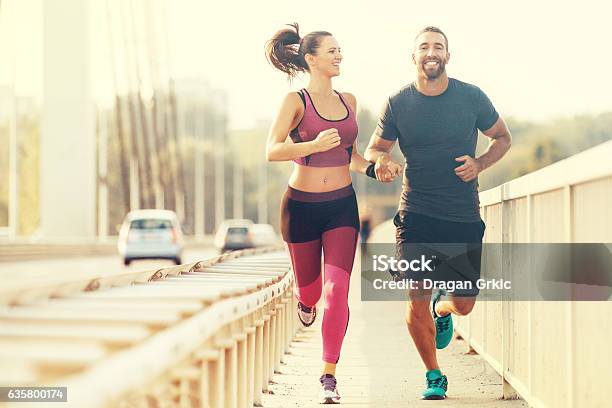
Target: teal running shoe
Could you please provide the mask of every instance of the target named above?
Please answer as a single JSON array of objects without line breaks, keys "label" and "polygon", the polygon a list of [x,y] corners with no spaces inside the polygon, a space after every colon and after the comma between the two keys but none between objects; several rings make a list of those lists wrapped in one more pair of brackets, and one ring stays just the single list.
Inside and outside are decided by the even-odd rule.
[{"label": "teal running shoe", "polygon": [[422,393],[422,398],[426,400],[441,400],[446,398],[446,394],[448,383],[447,377],[441,373],[440,369],[434,369],[426,372],[426,390]]},{"label": "teal running shoe", "polygon": [[434,297],[432,301],[432,315],[433,315],[436,332],[436,349],[442,349],[446,348],[452,339],[453,331],[453,325],[452,316],[450,313],[447,315],[442,317],[438,316],[435,310],[436,303],[437,303],[442,295],[445,294],[443,291],[439,291]]}]

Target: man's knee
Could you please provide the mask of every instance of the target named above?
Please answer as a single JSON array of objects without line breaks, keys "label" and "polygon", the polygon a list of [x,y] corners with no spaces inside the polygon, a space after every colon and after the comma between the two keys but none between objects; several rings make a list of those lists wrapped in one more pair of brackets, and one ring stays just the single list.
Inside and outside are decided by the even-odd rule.
[{"label": "man's knee", "polygon": [[468,314],[473,310],[475,303],[475,298],[461,298],[455,297],[451,299],[452,305],[453,303],[453,308],[457,315],[464,316]]}]

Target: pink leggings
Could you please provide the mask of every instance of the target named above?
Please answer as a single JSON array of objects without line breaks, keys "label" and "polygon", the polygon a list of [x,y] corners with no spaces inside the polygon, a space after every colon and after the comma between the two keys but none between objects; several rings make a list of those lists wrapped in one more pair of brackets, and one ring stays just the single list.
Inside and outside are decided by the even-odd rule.
[{"label": "pink leggings", "polygon": [[[343,339],[347,329],[349,317],[348,299],[349,283],[355,255],[359,226],[356,198],[351,185],[343,189],[324,193],[305,193],[290,188],[285,195],[281,209],[282,232],[290,253],[295,276],[297,299],[308,308],[316,305],[323,291],[325,299],[325,306],[322,324],[323,360],[329,363],[338,363]],[[324,270],[321,277],[321,252],[323,252]]]}]

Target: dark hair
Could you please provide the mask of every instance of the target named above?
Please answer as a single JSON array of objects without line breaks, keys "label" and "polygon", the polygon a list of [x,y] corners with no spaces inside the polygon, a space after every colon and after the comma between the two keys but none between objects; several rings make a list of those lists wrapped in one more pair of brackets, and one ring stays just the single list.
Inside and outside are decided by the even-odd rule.
[{"label": "dark hair", "polygon": [[288,75],[290,79],[296,76],[299,72],[310,71],[304,57],[307,54],[316,55],[316,51],[319,47],[323,37],[333,35],[325,31],[318,31],[312,32],[301,38],[299,34],[299,26],[296,22],[292,24],[286,24],[291,28],[285,28],[277,31],[274,35],[266,44],[265,50],[266,56],[271,65]]},{"label": "dark hair", "polygon": [[415,41],[422,34],[428,32],[432,32],[441,34],[444,38],[446,43],[446,49],[448,52],[448,39],[447,37],[442,30],[437,27],[433,26],[428,26],[421,30],[415,37]]}]

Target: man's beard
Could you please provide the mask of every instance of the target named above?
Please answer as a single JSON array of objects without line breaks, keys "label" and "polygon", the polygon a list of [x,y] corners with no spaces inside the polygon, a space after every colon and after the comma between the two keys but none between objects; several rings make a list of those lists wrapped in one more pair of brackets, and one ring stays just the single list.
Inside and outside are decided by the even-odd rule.
[{"label": "man's beard", "polygon": [[438,61],[438,65],[436,69],[437,70],[431,71],[427,70],[424,63],[422,64],[422,68],[424,73],[428,80],[434,80],[440,77],[445,71],[445,62],[443,61]]}]

